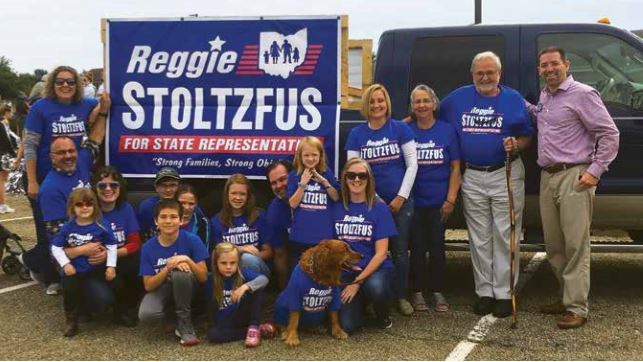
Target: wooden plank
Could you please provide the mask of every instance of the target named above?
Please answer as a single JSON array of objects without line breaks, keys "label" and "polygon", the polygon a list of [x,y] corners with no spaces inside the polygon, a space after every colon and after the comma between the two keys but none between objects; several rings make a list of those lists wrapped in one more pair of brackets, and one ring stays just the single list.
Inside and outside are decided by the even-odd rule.
[{"label": "wooden plank", "polygon": [[341,106],[344,107],[348,105],[348,47],[349,43],[348,22],[348,15],[342,15],[341,18],[341,61]]}]

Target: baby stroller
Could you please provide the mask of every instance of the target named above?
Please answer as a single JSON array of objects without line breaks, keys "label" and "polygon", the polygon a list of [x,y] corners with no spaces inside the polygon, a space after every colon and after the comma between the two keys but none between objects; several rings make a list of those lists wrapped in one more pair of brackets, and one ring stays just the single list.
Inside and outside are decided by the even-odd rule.
[{"label": "baby stroller", "polygon": [[[2,270],[8,275],[13,275],[17,274],[21,279],[26,281],[31,279],[29,271],[25,266],[21,264],[17,257],[21,253],[26,252],[20,241],[22,240],[20,236],[11,232],[0,223],[0,257]],[[13,247],[9,244],[11,239]]]}]

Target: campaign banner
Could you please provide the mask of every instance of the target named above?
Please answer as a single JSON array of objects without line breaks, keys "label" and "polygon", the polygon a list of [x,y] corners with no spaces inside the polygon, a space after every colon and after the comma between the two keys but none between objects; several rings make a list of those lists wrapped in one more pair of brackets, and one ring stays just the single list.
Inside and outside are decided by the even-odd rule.
[{"label": "campaign banner", "polygon": [[281,17],[265,18],[108,19],[107,23],[106,64],[106,88],[110,93],[112,101],[107,133],[107,163],[116,166],[126,177],[153,177],[160,167],[173,166],[185,177],[225,178],[234,173],[242,173],[251,178],[263,178],[268,164],[279,159],[292,159],[300,139],[305,136],[315,136],[322,140],[330,167],[337,175],[340,92],[340,20],[338,16],[306,18]]}]

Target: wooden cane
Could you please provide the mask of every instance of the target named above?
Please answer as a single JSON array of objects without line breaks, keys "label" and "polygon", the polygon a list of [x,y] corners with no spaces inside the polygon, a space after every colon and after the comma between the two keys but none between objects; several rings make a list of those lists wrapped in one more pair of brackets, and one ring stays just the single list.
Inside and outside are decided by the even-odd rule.
[{"label": "wooden cane", "polygon": [[513,196],[511,177],[511,156],[510,152],[506,152],[506,164],[505,164],[507,188],[509,202],[510,224],[510,290],[512,306],[512,321],[511,328],[513,329],[517,328],[517,308],[514,284],[515,270],[516,235],[515,214]]}]

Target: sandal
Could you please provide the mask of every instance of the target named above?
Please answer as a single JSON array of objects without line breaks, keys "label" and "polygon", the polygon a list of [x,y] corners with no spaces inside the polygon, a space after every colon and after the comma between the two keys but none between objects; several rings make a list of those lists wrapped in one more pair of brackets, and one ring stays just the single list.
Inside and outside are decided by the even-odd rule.
[{"label": "sandal", "polygon": [[444,296],[441,292],[434,292],[433,295],[435,305],[433,309],[437,312],[447,312],[449,309],[449,305]]}]

